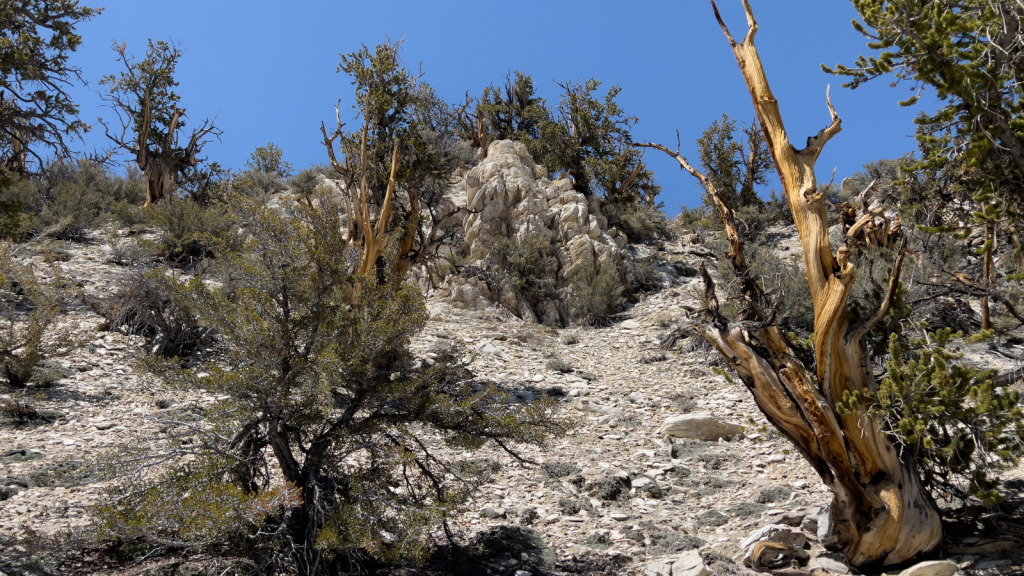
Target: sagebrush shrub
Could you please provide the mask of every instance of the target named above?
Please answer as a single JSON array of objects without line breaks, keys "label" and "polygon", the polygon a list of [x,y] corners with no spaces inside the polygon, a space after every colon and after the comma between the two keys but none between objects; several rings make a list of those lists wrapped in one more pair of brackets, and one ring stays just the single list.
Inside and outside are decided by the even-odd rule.
[{"label": "sagebrush shrub", "polygon": [[148,222],[160,231],[160,244],[167,260],[186,265],[194,264],[208,257],[216,256],[212,246],[216,243],[221,249],[233,250],[238,248],[240,241],[236,227],[229,216],[226,205],[216,205],[205,206],[188,197],[182,198],[171,196],[148,208]]},{"label": "sagebrush shrub", "polygon": [[663,213],[656,208],[636,207],[623,207],[613,204],[605,204],[602,208],[608,219],[609,227],[615,227],[625,234],[630,241],[636,243],[652,244],[657,241],[671,238],[673,234]]},{"label": "sagebrush shrub", "polygon": [[603,270],[599,273],[589,272],[582,278],[575,281],[571,286],[571,293],[566,302],[571,315],[579,324],[590,324],[599,323],[609,316],[619,311],[623,301],[624,287],[615,271]]},{"label": "sagebrush shrub", "polygon": [[158,268],[147,272],[139,271],[129,274],[121,281],[118,291],[111,304],[110,329],[146,337],[151,354],[168,357],[183,357],[192,355],[198,348],[212,342],[211,328],[201,325],[188,304],[176,298],[175,285],[166,268]]},{"label": "sagebrush shrub", "polygon": [[123,177],[111,173],[106,167],[87,160],[57,161],[48,165],[36,182],[38,194],[39,216],[40,223],[47,228],[60,224],[71,229],[87,229],[99,225],[115,211],[122,212],[145,201],[146,195],[146,182],[140,171],[130,167]]},{"label": "sagebrush shrub", "polygon": [[630,294],[651,293],[661,289],[662,285],[662,278],[661,274],[654,265],[651,259],[647,258],[643,259],[625,259],[626,286]]},{"label": "sagebrush shrub", "polygon": [[555,283],[551,269],[552,265],[544,254],[549,250],[550,242],[540,236],[529,236],[521,239],[517,237],[499,238],[492,247],[489,256],[490,263],[499,273],[499,280],[507,283],[521,296],[526,297],[532,304],[542,299],[553,297],[555,289]]},{"label": "sagebrush shrub", "polygon": [[114,174],[104,166],[86,159],[76,161],[57,160],[45,165],[39,175],[26,180],[6,179],[0,184],[0,235],[12,241],[24,240],[33,232],[46,230],[49,235],[62,239],[79,240],[84,238],[84,230],[100,225],[114,214],[126,214],[145,199],[147,185],[137,169],[129,168],[123,176]]},{"label": "sagebrush shrub", "polygon": [[60,314],[65,293],[63,278],[58,269],[53,268],[53,277],[46,283],[41,282],[32,268],[16,261],[12,248],[8,243],[0,247],[0,290],[3,294],[0,300],[0,356],[2,360],[3,376],[10,386],[23,387],[28,383],[37,365],[48,357],[66,351],[70,344],[67,338],[49,333]]}]

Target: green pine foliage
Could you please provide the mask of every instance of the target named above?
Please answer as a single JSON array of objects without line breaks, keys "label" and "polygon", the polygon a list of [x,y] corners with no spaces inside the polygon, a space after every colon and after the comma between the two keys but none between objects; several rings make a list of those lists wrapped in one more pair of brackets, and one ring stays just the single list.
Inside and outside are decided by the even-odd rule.
[{"label": "green pine foliage", "polygon": [[485,88],[479,106],[492,133],[492,140],[510,139],[519,141],[526,145],[533,155],[544,149],[540,140],[545,127],[553,121],[545,100],[536,96],[532,78],[521,71],[506,74],[504,86],[498,87],[490,86]]},{"label": "green pine foliage", "polygon": [[[357,51],[343,55],[337,71],[349,74],[355,88],[356,102],[353,106],[359,120],[360,130],[344,131],[340,123],[332,133],[322,126],[324,140],[335,171],[332,177],[341,179],[345,190],[357,190],[366,184],[368,201],[375,211],[382,209],[390,176],[391,158],[397,142],[399,163],[396,175],[395,201],[390,205],[394,213],[389,233],[404,229],[406,240],[399,256],[403,269],[432,261],[458,241],[453,222],[457,222],[459,209],[445,199],[457,168],[464,166],[473,155],[468,147],[458,140],[446,106],[420,77],[406,68],[401,56],[402,42],[384,42],[371,49],[365,45]],[[367,163],[362,163],[363,127],[366,133]],[[334,144],[337,139],[342,154],[335,155]]]},{"label": "green pine foliage", "polygon": [[21,153],[41,161],[46,148],[65,158],[71,154],[66,143],[89,129],[78,117],[79,107],[71,99],[68,88],[79,76],[80,71],[69,63],[69,59],[81,44],[82,38],[76,32],[76,27],[102,12],[102,8],[92,8],[82,5],[76,0],[11,0],[0,5],[0,88],[0,163],[24,166],[24,155],[20,161],[15,156],[15,141],[21,146]]},{"label": "green pine foliage", "polygon": [[559,103],[553,107],[536,95],[532,78],[520,71],[506,75],[504,87],[486,87],[479,106],[490,132],[489,140],[512,139],[524,143],[535,161],[551,173],[561,173],[571,177],[576,190],[588,196],[600,196],[606,205],[622,213],[636,213],[639,209],[658,210],[656,198],[661,192],[652,172],[643,161],[643,153],[632,144],[630,132],[637,119],[627,115],[616,100],[622,88],[613,85],[603,96],[599,92],[601,81],[593,79],[582,82],[558,83],[561,93]]},{"label": "green pine foliage", "polygon": [[912,96],[899,104],[910,107],[918,102],[925,88],[934,90],[942,104],[935,113],[921,113],[915,121],[919,128],[917,137],[922,149],[922,158],[916,168],[930,172],[945,171],[955,179],[972,181],[967,196],[975,196],[974,202],[991,207],[980,216],[981,221],[1001,217],[996,210],[1009,210],[1015,219],[1023,198],[1021,180],[1024,173],[1024,132],[1022,88],[1017,78],[1022,46],[1017,38],[1024,13],[1024,6],[1012,1],[943,0],[935,2],[897,3],[885,0],[854,0],[854,4],[863,21],[854,21],[854,28],[869,38],[868,47],[877,54],[859,57],[853,66],[824,67],[825,71],[852,79],[846,86],[854,89],[875,78],[886,76],[894,79],[893,86],[911,82]]},{"label": "green pine foliage", "polygon": [[[230,282],[168,280],[163,285],[179,305],[185,306],[222,341],[227,351],[223,362],[190,369],[172,361],[152,360],[148,365],[171,386],[186,392],[204,391],[223,400],[210,408],[168,418],[164,434],[106,458],[105,473],[119,479],[99,513],[105,539],[174,544],[186,548],[235,543],[259,557],[270,570],[296,569],[303,573],[335,573],[348,559],[371,556],[384,561],[423,558],[445,518],[457,512],[482,479],[455,465],[450,451],[474,451],[489,443],[511,450],[515,443],[539,443],[566,430],[567,423],[550,416],[551,400],[515,403],[507,392],[475,378],[465,366],[465,353],[458,349],[443,350],[430,368],[417,368],[408,343],[427,323],[423,294],[387,267],[383,280],[353,274],[359,260],[342,236],[342,217],[322,195],[287,218],[249,197],[233,196],[234,218],[249,235],[240,251],[219,247],[218,271]],[[169,463],[164,473],[151,474],[145,462]],[[384,255],[390,263],[397,255],[394,241]]]},{"label": "green pine foliage", "polygon": [[[760,208],[763,204],[756,191],[755,186],[765,185],[770,174],[774,172],[774,167],[760,128],[754,124],[741,128],[745,140],[736,141],[736,122],[724,113],[720,120],[714,120],[697,141],[701,166],[705,174],[719,193],[724,203],[733,210],[749,206]],[[705,202],[711,210],[715,209],[706,198]]]},{"label": "green pine foliage", "polygon": [[961,336],[946,328],[910,341],[911,359],[906,361],[907,351],[898,334],[891,334],[887,371],[876,392],[865,395],[847,392],[836,410],[847,415],[865,405],[867,417],[879,422],[902,453],[915,459],[924,484],[932,495],[963,506],[973,503],[988,507],[1003,500],[999,492],[999,473],[1016,465],[1024,454],[1024,410],[1020,405],[1020,391],[994,387],[993,380],[996,371],[976,369],[961,362],[962,354],[951,349],[951,339]]},{"label": "green pine foliage", "polygon": [[[792,224],[792,218],[787,200],[777,196],[773,189],[769,202],[758,197],[757,188],[765,186],[775,169],[771,155],[759,126],[755,124],[738,128],[735,120],[724,114],[721,118],[713,121],[697,141],[701,171],[706,175],[726,206],[733,210],[740,227],[738,231],[746,242],[755,241],[773,225]],[[711,198],[704,192],[702,209],[686,209],[680,213],[679,224],[692,229],[724,229],[720,218],[707,216],[717,214],[717,210]]]},{"label": "green pine foliage", "polygon": [[232,189],[244,194],[264,196],[288,189],[287,181],[291,176],[293,169],[291,164],[283,160],[283,151],[271,142],[264,146],[257,147],[246,162],[246,169],[237,175],[232,182]]}]

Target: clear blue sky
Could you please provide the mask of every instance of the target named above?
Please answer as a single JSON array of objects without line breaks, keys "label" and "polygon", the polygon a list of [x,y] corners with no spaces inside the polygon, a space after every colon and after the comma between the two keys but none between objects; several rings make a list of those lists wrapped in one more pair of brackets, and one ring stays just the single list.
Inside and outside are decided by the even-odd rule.
[{"label": "clear blue sky", "polygon": [[[178,41],[185,53],[178,70],[179,92],[192,120],[215,116],[225,135],[205,148],[204,156],[239,169],[256,146],[274,142],[297,169],[327,160],[319,135],[320,121],[333,122],[333,104],[343,95],[343,121],[352,116],[350,79],[335,72],[340,54],[390,38],[406,40],[403,57],[411,68],[422,66],[424,77],[448,101],[460,100],[466,91],[478,96],[485,85],[499,82],[508,70],[522,70],[532,76],[541,96],[557,102],[556,80],[595,78],[624,88],[619,99],[628,114],[640,117],[633,138],[655,140],[674,147],[676,127],[680,130],[684,154],[696,163],[696,140],[711,121],[724,113],[749,123],[755,114],[735,61],[707,0],[679,0],[671,2],[455,1],[348,1],[296,0],[286,3],[197,0],[83,0],[84,4],[105,6],[103,14],[79,27],[84,42],[72,59],[95,90],[100,77],[118,70],[110,41],[127,41],[130,51],[142,57],[148,38]],[[829,122],[824,89],[831,82],[834,103],[843,120],[844,132],[830,142],[819,162],[819,178],[826,181],[833,167],[838,167],[837,182],[869,160],[900,155],[913,149],[914,109],[900,108],[895,102],[906,97],[906,87],[889,88],[885,79],[854,91],[838,87],[842,80],[822,73],[820,64],[850,63],[866,50],[864,39],[849,26],[856,13],[847,0],[751,0],[761,27],[757,43],[793,142],[799,145]],[[698,185],[667,156],[650,150],[646,156],[663,186],[667,213],[677,213],[679,204],[699,204]],[[115,118],[94,92],[75,90],[84,121]],[[720,0],[719,7],[736,38],[747,30],[740,0]],[[99,126],[87,138],[82,149],[106,145]]]}]

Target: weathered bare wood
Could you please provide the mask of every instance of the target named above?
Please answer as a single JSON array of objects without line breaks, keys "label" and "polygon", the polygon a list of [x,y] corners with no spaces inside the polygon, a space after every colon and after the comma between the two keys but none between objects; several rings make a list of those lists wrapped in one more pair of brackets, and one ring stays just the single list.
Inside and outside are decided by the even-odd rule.
[{"label": "weathered bare wood", "polygon": [[[705,340],[716,347],[752,393],[759,408],[813,466],[835,497],[833,512],[837,530],[837,544],[855,566],[873,563],[897,564],[935,548],[941,540],[941,524],[935,505],[923,490],[912,459],[898,455],[881,430],[863,412],[837,413],[835,406],[847,392],[873,391],[875,384],[863,343],[864,336],[887,312],[897,288],[904,255],[901,245],[882,306],[853,326],[849,326],[847,301],[856,271],[850,257],[850,244],[866,230],[865,241],[886,245],[891,231],[878,206],[868,207],[866,195],[871,186],[862,195],[863,217],[848,213],[847,241],[834,253],[828,237],[828,222],[823,190],[818,188],[814,167],[825,143],[841,131],[841,121],[826,90],[830,123],[798,150],[791,145],[777,102],[772,93],[754,43],[758,27],[748,0],[742,0],[750,29],[741,43],[734,40],[712,0],[715,15],[734,53],[753,102],[799,232],[815,314],[814,345],[816,372],[813,376],[794,355],[770,313],[758,305],[764,300],[758,280],[750,277],[743,254],[743,241],[735,231],[733,212],[723,205],[712,185],[677,152],[657,144],[646,144],[672,156],[703,184],[725,224],[730,254],[747,306],[736,322],[727,325],[720,315],[712,286],[708,281],[708,320],[698,331]],[[702,275],[711,280],[702,266]]]}]

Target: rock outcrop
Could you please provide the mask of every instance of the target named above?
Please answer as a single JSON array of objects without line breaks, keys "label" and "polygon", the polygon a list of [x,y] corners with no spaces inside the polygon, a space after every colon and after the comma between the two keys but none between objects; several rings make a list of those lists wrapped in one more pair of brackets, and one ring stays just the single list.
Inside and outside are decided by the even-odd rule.
[{"label": "rock outcrop", "polygon": [[551,181],[535,163],[523,144],[508,140],[491,143],[483,161],[468,172],[453,194],[453,201],[469,210],[464,225],[469,262],[482,264],[487,261],[493,247],[501,240],[516,239],[522,242],[531,239],[538,244],[545,263],[546,280],[553,282],[555,295],[539,299],[527,297],[485,275],[448,277],[440,289],[453,308],[482,310],[498,303],[525,320],[558,326],[569,321],[564,303],[574,283],[606,271],[624,278],[625,236],[613,228],[609,232],[606,218],[601,214],[598,201],[573,190],[571,181],[567,178]]}]

